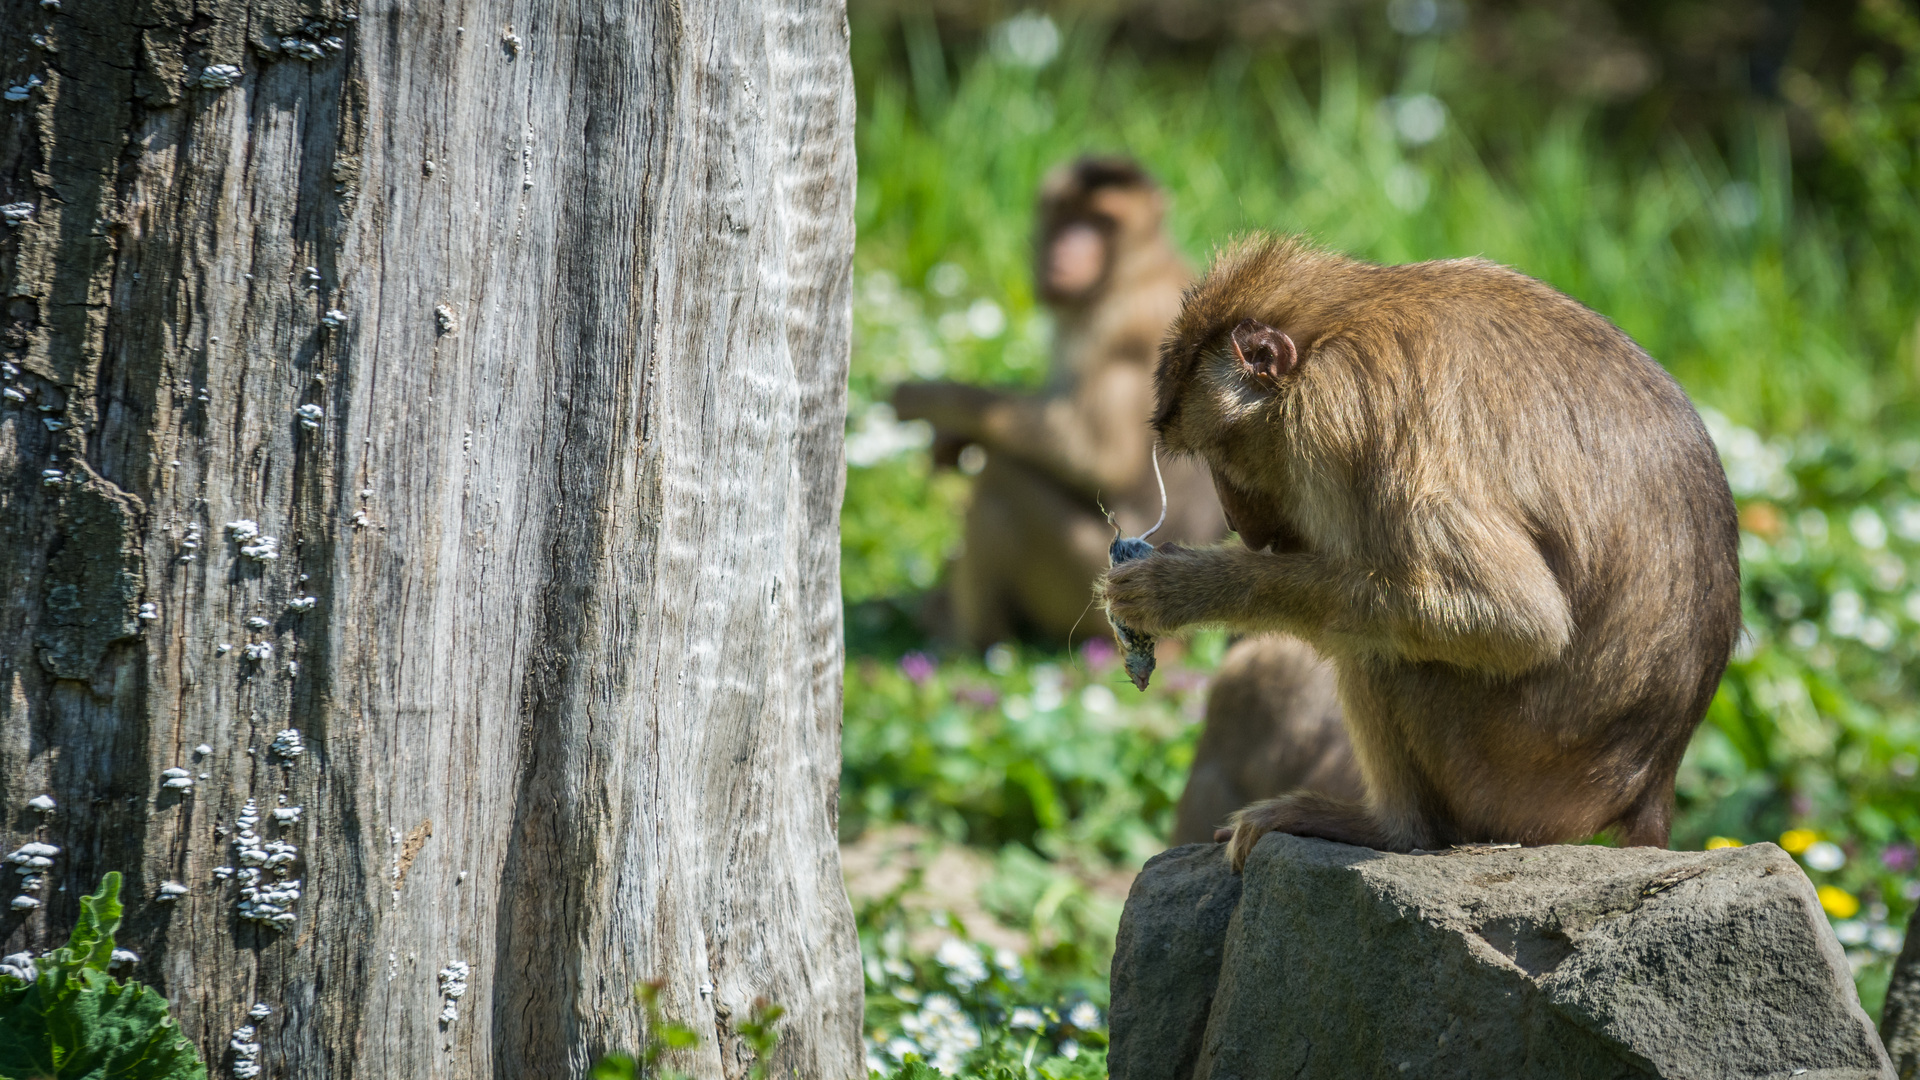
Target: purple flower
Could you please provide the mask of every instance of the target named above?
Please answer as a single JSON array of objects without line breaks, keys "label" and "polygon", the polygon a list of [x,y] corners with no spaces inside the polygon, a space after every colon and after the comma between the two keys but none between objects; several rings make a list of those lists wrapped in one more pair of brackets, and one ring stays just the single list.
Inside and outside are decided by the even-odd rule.
[{"label": "purple flower", "polygon": [[911,680],[917,684],[923,684],[932,677],[937,667],[936,661],[926,653],[919,651],[913,651],[903,656],[899,663],[901,671]]},{"label": "purple flower", "polygon": [[1103,636],[1096,636],[1085,641],[1080,650],[1082,659],[1088,668],[1096,672],[1103,671],[1115,663],[1118,657],[1117,651],[1112,641]]},{"label": "purple flower", "polygon": [[985,709],[990,709],[999,703],[999,695],[992,687],[981,685],[966,685],[954,690],[954,698],[962,703]]},{"label": "purple flower", "polygon": [[1883,866],[1892,871],[1904,872],[1913,870],[1918,862],[1916,849],[1914,845],[1907,843],[1898,843],[1889,846],[1882,851],[1880,857]]}]

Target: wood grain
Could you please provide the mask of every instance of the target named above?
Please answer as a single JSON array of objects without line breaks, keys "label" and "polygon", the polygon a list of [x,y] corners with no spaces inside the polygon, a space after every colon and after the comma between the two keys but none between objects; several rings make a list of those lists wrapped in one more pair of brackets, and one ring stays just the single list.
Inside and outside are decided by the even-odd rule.
[{"label": "wood grain", "polygon": [[[131,895],[126,941],[219,1072],[233,1065],[227,1039],[258,1003],[266,1076],[572,1076],[602,1051],[639,1045],[633,982],[665,978],[665,1008],[705,1036],[680,1064],[701,1076],[744,1076],[750,1059],[734,1028],[761,996],[786,1005],[778,1074],[862,1076],[858,947],[834,849],[842,672],[838,555],[852,239],[853,105],[843,7],[830,1],[378,4],[89,0],[55,9],[8,0],[0,31],[8,87],[38,76],[25,101],[0,104],[0,202],[33,204],[27,223],[0,230],[10,397],[0,410],[0,788],[10,848],[35,837],[63,848],[36,912],[0,911],[4,951],[48,946],[71,926],[77,892],[121,868]],[[239,821],[246,800],[302,814],[252,831],[297,845],[295,922],[277,930],[238,918]],[[225,526],[245,518],[278,541],[277,559],[249,558]],[[473,969],[450,1024],[437,972],[456,959]],[[284,728],[300,731],[305,752],[289,760],[268,749]],[[161,787],[170,766],[197,778],[188,793]],[[59,804],[44,820],[24,803],[45,791]],[[154,899],[168,879],[190,887],[175,903]]]}]

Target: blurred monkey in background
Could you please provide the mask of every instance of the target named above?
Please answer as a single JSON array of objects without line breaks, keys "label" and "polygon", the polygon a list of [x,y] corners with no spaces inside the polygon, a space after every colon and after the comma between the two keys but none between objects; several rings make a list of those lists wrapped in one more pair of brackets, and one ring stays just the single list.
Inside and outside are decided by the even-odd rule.
[{"label": "blurred monkey in background", "polygon": [[[907,383],[897,388],[892,401],[901,420],[927,420],[935,428],[935,460],[950,465],[969,444],[985,452],[974,484],[961,552],[948,569],[944,635],[976,650],[1023,633],[1057,643],[1107,632],[1089,605],[1092,585],[1107,568],[1107,548],[1116,525],[1134,535],[1152,524],[1161,511],[1152,462],[1153,373],[1163,332],[1178,310],[1192,272],[1163,232],[1166,197],[1141,167],[1124,159],[1088,157],[1056,170],[1044,181],[1039,199],[1035,270],[1036,293],[1056,317],[1056,332],[1048,386],[1037,396],[948,382]],[[1225,521],[1204,466],[1163,461],[1168,500],[1167,521],[1155,539],[1205,545],[1226,535]]]}]

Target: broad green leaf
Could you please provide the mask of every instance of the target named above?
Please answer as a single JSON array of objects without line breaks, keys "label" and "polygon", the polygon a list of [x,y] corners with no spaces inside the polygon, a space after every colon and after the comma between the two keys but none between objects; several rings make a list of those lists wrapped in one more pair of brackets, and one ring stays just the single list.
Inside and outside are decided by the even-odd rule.
[{"label": "broad green leaf", "polygon": [[182,1035],[163,997],[140,982],[114,980],[107,971],[122,910],[119,900],[120,874],[109,872],[98,893],[81,899],[81,914],[66,946],[36,960],[37,976],[31,984],[0,975],[0,1080],[205,1080],[207,1072],[194,1047]]}]

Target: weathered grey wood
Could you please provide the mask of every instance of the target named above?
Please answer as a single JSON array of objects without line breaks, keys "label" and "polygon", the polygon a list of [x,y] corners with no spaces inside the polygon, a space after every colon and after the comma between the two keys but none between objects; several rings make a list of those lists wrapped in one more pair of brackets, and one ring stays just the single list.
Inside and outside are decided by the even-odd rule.
[{"label": "weathered grey wood", "polygon": [[[837,553],[852,234],[852,97],[842,5],[789,0],[390,3],[8,0],[0,26],[7,86],[43,80],[0,108],[0,202],[32,204],[26,223],[0,229],[10,398],[0,407],[0,788],[10,849],[34,837],[63,848],[36,912],[0,911],[4,951],[47,945],[72,923],[76,893],[113,867],[129,874],[129,945],[220,1072],[235,1064],[227,1039],[258,1001],[260,1061],[269,1077],[563,1076],[643,1037],[629,987],[644,976],[666,979],[666,1008],[706,1036],[684,1064],[703,1076],[743,1076],[748,1058],[734,1028],[761,995],[787,1006],[779,1075],[862,1075],[858,950],[835,849],[841,658]],[[250,797],[265,815],[284,799],[302,818],[252,832],[298,845],[296,921],[276,930],[238,919],[237,820]],[[250,559],[224,526],[246,518],[280,542],[275,560]],[[450,1024],[437,972],[457,959],[472,969]],[[306,748],[289,761],[268,746],[291,726]],[[170,766],[198,779],[189,793],[162,788]],[[46,791],[59,805],[44,821],[25,801]],[[171,904],[154,899],[168,879],[191,890]]]}]

